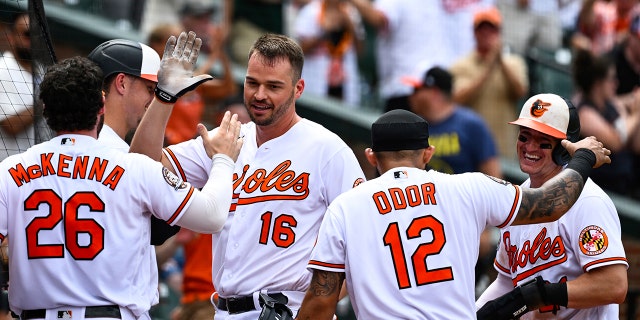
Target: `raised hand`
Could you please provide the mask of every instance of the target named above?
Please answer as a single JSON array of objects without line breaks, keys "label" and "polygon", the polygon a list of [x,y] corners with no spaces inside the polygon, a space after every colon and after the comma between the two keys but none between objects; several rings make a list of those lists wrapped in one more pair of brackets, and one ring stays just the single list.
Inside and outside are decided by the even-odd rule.
[{"label": "raised hand", "polygon": [[194,89],[203,82],[213,79],[211,75],[205,74],[193,76],[202,41],[192,30],[188,33],[182,32],[178,38],[171,36],[167,41],[158,72],[158,83],[155,90],[155,94],[157,99],[165,103],[175,103],[180,96],[189,91]]},{"label": "raised hand", "polygon": [[211,158],[216,154],[220,153],[228,156],[235,162],[239,154],[244,141],[243,137],[240,136],[241,123],[237,119],[237,114],[231,115],[230,111],[226,111],[220,124],[220,125],[213,135],[211,135],[203,124],[198,124],[197,130],[202,138],[204,146],[208,156]]},{"label": "raised hand", "polygon": [[611,163],[610,154],[611,156],[611,151],[603,146],[603,143],[599,141],[592,135],[574,143],[567,140],[562,140],[561,143],[564,148],[568,151],[572,157],[575,151],[581,148],[589,149],[595,154],[596,158],[596,163],[592,168],[596,168],[602,165]]}]

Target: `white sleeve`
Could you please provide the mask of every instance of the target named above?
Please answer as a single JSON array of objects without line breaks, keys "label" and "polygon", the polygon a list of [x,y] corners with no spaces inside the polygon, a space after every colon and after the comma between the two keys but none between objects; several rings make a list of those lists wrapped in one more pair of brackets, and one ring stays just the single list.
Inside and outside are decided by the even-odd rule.
[{"label": "white sleeve", "polygon": [[475,304],[476,306],[476,310],[480,309],[483,305],[490,301],[495,299],[513,290],[514,287],[510,278],[502,274],[498,274],[497,278],[491,283],[478,299]]},{"label": "white sleeve", "polygon": [[176,224],[191,230],[201,233],[212,233],[220,231],[224,225],[227,219],[232,199],[232,193],[234,162],[230,157],[222,154],[217,154],[213,156],[213,164],[207,182],[200,192],[196,192],[190,205],[185,211]]}]

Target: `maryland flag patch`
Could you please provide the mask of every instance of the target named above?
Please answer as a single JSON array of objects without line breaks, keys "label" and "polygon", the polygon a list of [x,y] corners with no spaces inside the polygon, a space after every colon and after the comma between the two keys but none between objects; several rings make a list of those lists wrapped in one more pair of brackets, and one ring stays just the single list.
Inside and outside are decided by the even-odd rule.
[{"label": "maryland flag patch", "polygon": [[608,238],[604,230],[598,226],[592,225],[585,228],[581,231],[579,239],[580,243],[580,248],[583,254],[590,256],[597,255],[603,253],[607,249],[608,245]]}]

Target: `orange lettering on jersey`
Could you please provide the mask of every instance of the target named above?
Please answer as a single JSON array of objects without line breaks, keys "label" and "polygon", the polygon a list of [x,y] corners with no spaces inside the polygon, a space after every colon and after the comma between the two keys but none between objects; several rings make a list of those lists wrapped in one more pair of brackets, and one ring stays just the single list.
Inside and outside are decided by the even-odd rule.
[{"label": "orange lettering on jersey", "polygon": [[50,174],[55,174],[55,171],[53,166],[51,162],[51,159],[53,155],[53,153],[49,153],[47,154],[42,154],[40,155],[41,161],[40,168],[41,166],[41,172],[43,176],[46,176]]},{"label": "orange lettering on jersey", "polygon": [[391,206],[389,202],[389,200],[385,192],[381,191],[374,193],[372,197],[375,204],[378,210],[379,214],[384,215],[390,212],[391,210]]},{"label": "orange lettering on jersey", "polygon": [[[245,164],[241,177],[234,173],[234,190],[240,186],[245,193],[250,194],[258,190],[263,193],[274,192],[271,194],[266,194],[252,197],[246,196],[238,199],[237,205],[242,205],[266,201],[283,200],[301,200],[306,198],[309,193],[309,173],[303,173],[298,175],[293,171],[288,169],[291,165],[291,161],[287,160],[279,164],[270,172],[262,168],[255,170],[251,175],[246,176],[249,166]],[[285,191],[291,191],[295,194],[286,194]]]},{"label": "orange lettering on jersey", "polygon": [[18,187],[22,186],[23,183],[27,183],[30,182],[30,176],[24,168],[20,162],[15,168],[11,168],[9,169],[9,173],[11,176],[14,182]]},{"label": "orange lettering on jersey", "polygon": [[[63,178],[86,179],[97,180],[114,191],[125,172],[123,167],[116,166],[107,174],[105,174],[107,168],[108,160],[103,160],[99,158],[94,158],[90,169],[88,167],[89,157],[87,156],[79,157],[75,159],[70,156],[62,154],[58,155],[57,165],[54,165],[52,161],[53,154],[40,154],[40,163],[30,165],[25,169],[22,163],[18,163],[15,167],[9,169],[8,171],[15,184],[19,187],[36,179],[50,175],[56,175]],[[87,175],[88,168],[90,170],[89,174]]]},{"label": "orange lettering on jersey", "polygon": [[372,198],[378,210],[379,214],[383,215],[389,213],[391,209],[398,210],[406,209],[408,206],[413,207],[418,206],[422,204],[427,205],[437,205],[435,197],[435,186],[431,183],[426,183],[419,186],[415,185],[408,186],[403,189],[397,188],[391,188],[386,191],[379,191],[373,194]]},{"label": "orange lettering on jersey", "polygon": [[88,164],[89,157],[88,156],[84,156],[82,157],[77,157],[75,160],[73,171],[73,178],[75,179],[79,179],[77,178],[83,179],[85,178]]},{"label": "orange lettering on jersey", "polygon": [[101,181],[102,179],[108,163],[108,160],[104,160],[104,161],[99,158],[94,158],[94,160],[90,169],[88,179],[92,179],[94,180]]},{"label": "orange lettering on jersey", "polygon": [[64,177],[67,178],[71,177],[70,173],[66,171],[69,167],[69,163],[72,159],[73,158],[67,155],[61,154],[60,153],[57,171],[58,176]]},{"label": "orange lettering on jersey", "polygon": [[118,183],[124,174],[125,170],[121,167],[120,166],[116,166],[109,174],[106,179],[101,183],[113,190],[116,188]]},{"label": "orange lettering on jersey", "polygon": [[[527,277],[532,274],[563,262],[567,260],[565,247],[559,235],[554,238],[547,237],[547,228],[543,228],[533,240],[534,241],[527,240],[522,244],[522,248],[518,248],[517,245],[511,245],[510,232],[504,232],[502,241],[509,260],[509,265],[512,274],[517,274],[519,269],[523,269],[529,265],[536,265],[534,268],[527,269],[527,271],[518,275],[516,279],[514,279],[514,283]],[[536,266],[539,260],[546,261]]]}]

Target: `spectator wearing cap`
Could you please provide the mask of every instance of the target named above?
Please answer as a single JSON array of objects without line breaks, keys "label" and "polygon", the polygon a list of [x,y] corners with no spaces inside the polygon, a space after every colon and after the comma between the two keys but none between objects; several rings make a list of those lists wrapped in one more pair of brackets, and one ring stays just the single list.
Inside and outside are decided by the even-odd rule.
[{"label": "spectator wearing cap", "polygon": [[475,112],[468,108],[459,106],[451,100],[452,86],[452,76],[446,69],[439,67],[433,67],[426,72],[422,81],[412,83],[414,90],[410,98],[411,111],[419,115],[429,123],[431,144],[436,148],[428,168],[447,173],[481,172],[496,177],[502,176],[497,148],[492,135],[485,121]]},{"label": "spectator wearing cap", "polygon": [[476,42],[476,48],[467,55],[454,63],[449,70],[452,74],[454,79],[452,96],[454,101],[459,104],[468,106],[480,114],[489,126],[493,135],[496,139],[500,156],[516,160],[513,151],[513,142],[516,138],[516,129],[503,125],[516,115],[517,102],[528,92],[528,77],[526,64],[523,58],[515,54],[503,53],[500,33],[502,24],[502,18],[500,13],[494,6],[478,10],[474,15],[474,35]]},{"label": "spectator wearing cap", "polygon": [[202,0],[186,0],[179,9],[179,19],[185,31],[193,31],[202,39],[203,43],[200,51],[204,54],[209,54],[212,48],[210,47],[214,44],[218,45],[216,38],[221,37],[222,30],[213,24],[214,15],[216,12],[216,7],[212,1]]},{"label": "spectator wearing cap", "polygon": [[[445,173],[453,174],[469,172],[481,172],[501,179],[502,175],[499,157],[494,139],[484,119],[471,109],[457,105],[451,100],[452,86],[452,76],[446,69],[439,67],[434,67],[425,72],[422,82],[409,79],[406,81],[414,87],[414,91],[410,98],[411,111],[425,119],[429,124],[430,144],[436,148],[426,169],[432,169]],[[490,277],[487,273],[491,268],[495,252],[496,239],[494,229],[489,227],[483,234],[480,241],[479,258],[475,268],[476,274],[476,292],[482,292]]]}]

